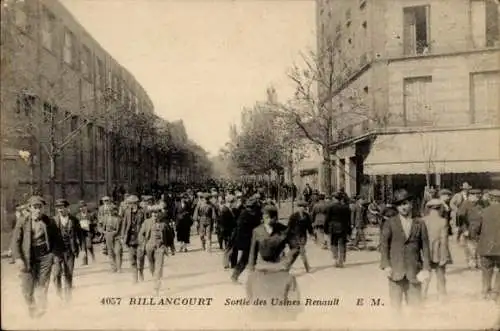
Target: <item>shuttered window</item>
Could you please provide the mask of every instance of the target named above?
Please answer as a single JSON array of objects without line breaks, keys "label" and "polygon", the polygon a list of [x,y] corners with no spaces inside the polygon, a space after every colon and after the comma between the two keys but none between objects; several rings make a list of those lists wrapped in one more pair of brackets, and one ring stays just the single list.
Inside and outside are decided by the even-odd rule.
[{"label": "shuttered window", "polygon": [[491,124],[498,123],[499,119],[500,105],[499,97],[500,85],[500,71],[493,71],[491,72],[472,73],[470,78],[471,90],[471,122],[474,123]]},{"label": "shuttered window", "polygon": [[431,105],[431,94],[432,76],[425,76],[423,77],[413,77],[404,79],[404,117],[405,125],[410,126],[418,126],[435,125],[436,118],[435,117]]}]

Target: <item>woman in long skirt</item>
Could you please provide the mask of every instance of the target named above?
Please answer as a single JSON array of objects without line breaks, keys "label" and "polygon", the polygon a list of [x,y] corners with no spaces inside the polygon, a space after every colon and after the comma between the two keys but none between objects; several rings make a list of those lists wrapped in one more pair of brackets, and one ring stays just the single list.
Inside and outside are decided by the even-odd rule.
[{"label": "woman in long skirt", "polygon": [[296,278],[289,273],[293,257],[297,248],[292,247],[289,253],[282,259],[283,253],[286,246],[290,247],[288,231],[286,226],[278,222],[278,212],[276,207],[268,205],[263,208],[263,217],[264,223],[254,229],[251,243],[249,267],[250,272],[246,289],[248,298],[251,302],[256,318],[268,320],[293,320],[302,309]]},{"label": "woman in long skirt", "polygon": [[181,243],[181,247],[179,249],[180,252],[187,252],[187,246],[190,242],[190,232],[193,221],[192,218],[192,209],[188,201],[187,196],[182,196],[181,199],[175,202],[174,212],[176,223],[176,229],[177,241]]}]

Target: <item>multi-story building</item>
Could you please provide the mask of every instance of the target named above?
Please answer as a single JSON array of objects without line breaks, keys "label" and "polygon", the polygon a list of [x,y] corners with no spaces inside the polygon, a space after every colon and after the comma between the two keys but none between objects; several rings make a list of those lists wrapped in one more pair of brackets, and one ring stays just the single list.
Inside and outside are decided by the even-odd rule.
[{"label": "multi-story building", "polygon": [[338,87],[333,94],[334,108],[349,107],[349,102],[342,101],[355,98],[365,106],[365,113],[350,117],[335,131],[331,157],[334,167],[332,181],[335,188],[344,187],[350,195],[359,194],[366,183],[383,197],[394,186],[404,186],[417,190],[428,184],[455,189],[464,180],[477,187],[486,188],[500,185],[500,16],[499,1],[493,0],[317,0],[318,51],[324,51],[329,45],[334,57],[333,71]]},{"label": "multi-story building", "polygon": [[[147,136],[143,137],[128,129],[137,124],[122,125],[124,114],[133,121],[136,114],[154,121],[160,121],[154,114],[153,104],[146,92],[133,76],[98,44],[58,0],[2,0],[2,83],[1,123],[2,135],[2,220],[12,213],[14,203],[22,203],[23,197],[36,191],[48,196],[50,175],[53,179],[53,195],[75,201],[82,199],[95,202],[98,197],[111,193],[114,187],[135,190],[135,185],[167,180],[165,168],[172,165],[162,166],[167,158],[165,149],[159,149],[156,142]],[[61,147],[60,151],[50,151],[52,146]],[[54,163],[49,159],[54,155]]]}]

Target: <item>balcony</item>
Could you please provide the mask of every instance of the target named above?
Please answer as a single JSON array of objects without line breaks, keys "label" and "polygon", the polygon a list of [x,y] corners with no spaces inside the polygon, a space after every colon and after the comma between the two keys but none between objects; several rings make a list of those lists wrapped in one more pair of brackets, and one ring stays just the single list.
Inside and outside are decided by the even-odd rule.
[{"label": "balcony", "polygon": [[335,141],[336,139],[336,143],[340,143],[353,138],[361,136],[376,128],[374,124],[370,119],[365,119],[360,122],[345,126],[343,129],[339,130],[335,138],[335,134],[334,136]]}]

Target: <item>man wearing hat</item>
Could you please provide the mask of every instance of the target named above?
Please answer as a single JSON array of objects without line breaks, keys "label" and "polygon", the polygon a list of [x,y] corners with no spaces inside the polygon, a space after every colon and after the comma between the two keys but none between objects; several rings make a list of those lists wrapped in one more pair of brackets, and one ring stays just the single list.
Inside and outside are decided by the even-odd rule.
[{"label": "man wearing hat", "polygon": [[347,246],[347,241],[351,234],[351,211],[348,205],[342,200],[342,196],[338,194],[335,194],[334,199],[328,205],[328,210],[325,228],[330,236],[330,244],[334,262],[334,266],[337,268],[343,268],[346,260]]},{"label": "man wearing hat", "polygon": [[93,263],[95,260],[95,256],[92,241],[96,230],[97,222],[95,215],[93,213],[89,212],[87,204],[85,201],[79,201],[79,211],[76,215],[76,217],[79,221],[82,231],[82,252],[84,253],[83,260],[83,265],[88,265],[88,254],[90,253]]},{"label": "man wearing hat", "polygon": [[393,205],[397,207],[398,214],[385,222],[381,235],[381,268],[385,273],[389,281],[389,292],[391,303],[396,310],[400,309],[404,297],[406,297],[407,301],[410,306],[415,306],[421,303],[421,282],[429,277],[430,265],[430,254],[428,233],[425,225],[423,221],[412,217],[412,198],[405,189],[395,190]]},{"label": "man wearing hat", "polygon": [[[194,213],[193,219],[198,223],[199,233],[202,246],[202,249],[211,252],[211,244],[212,232],[214,228],[214,224],[216,220],[217,214],[214,205],[210,201],[211,196],[209,193],[205,193],[202,197],[204,198],[197,207]],[[208,248],[207,245],[207,240],[208,242]]]},{"label": "man wearing hat", "polygon": [[262,217],[262,213],[259,201],[255,197],[251,197],[245,202],[245,207],[240,214],[237,220],[236,228],[234,234],[234,247],[233,249],[238,258],[231,277],[233,282],[237,282],[240,275],[245,269],[249,259],[251,241],[252,237],[252,233],[255,228],[261,224]]},{"label": "man wearing hat", "polygon": [[460,226],[461,232],[463,235],[463,239],[462,243],[464,250],[467,263],[470,269],[479,269],[479,258],[477,254],[477,247],[482,220],[482,211],[484,209],[480,203],[481,194],[481,190],[477,189],[471,189],[469,192],[468,200],[464,201],[460,206],[457,212],[457,219]]},{"label": "man wearing hat", "polygon": [[438,192],[438,198],[442,203],[442,205],[440,211],[441,217],[445,218],[447,220],[448,228],[448,234],[450,237],[453,233],[452,229],[451,216],[451,211],[450,202],[452,193],[450,190],[446,189],[440,189]]},{"label": "man wearing hat", "polygon": [[129,258],[133,272],[133,283],[137,283],[139,279],[143,282],[144,278],[143,272],[144,266],[145,253],[143,250],[139,250],[139,231],[145,219],[145,213],[139,206],[139,200],[137,196],[131,195],[128,201],[128,205],[124,213],[121,228],[121,233],[122,243],[127,246],[129,254]]},{"label": "man wearing hat", "polygon": [[500,190],[492,190],[489,192],[490,200],[490,204],[483,212],[483,220],[480,231],[480,235],[477,250],[478,255],[481,257],[482,277],[482,294],[484,298],[491,298],[495,300],[500,304],[500,271],[497,271],[494,287],[492,283],[494,274],[494,269],[500,270]]},{"label": "man wearing hat", "polygon": [[[448,221],[440,214],[443,207],[443,203],[441,199],[433,198],[426,203],[425,208],[427,211],[427,215],[422,218],[426,226],[429,240],[430,258],[430,262],[431,270],[435,272],[437,280],[437,289],[440,299],[443,299],[446,295],[446,265],[452,262],[449,248],[448,227]],[[428,297],[427,296],[430,281],[430,277],[424,285],[424,297]]]},{"label": "man wearing hat", "polygon": [[[61,235],[63,246],[62,254],[54,257],[54,281],[58,295],[62,298],[67,301],[71,300],[73,284],[73,275],[75,259],[78,257],[82,243],[82,231],[79,220],[69,213],[69,202],[65,199],[57,199],[55,203],[56,215],[54,219]],[[64,276],[64,294],[63,296],[62,283],[63,274]]]},{"label": "man wearing hat", "polygon": [[161,279],[163,271],[164,257],[167,251],[168,243],[168,225],[160,220],[161,209],[155,206],[150,209],[151,217],[145,220],[142,224],[140,229],[138,238],[139,246],[144,250],[148,260],[149,267],[151,274],[154,278],[155,284],[155,291],[158,292],[161,285]]},{"label": "man wearing hat", "polygon": [[119,207],[118,214],[121,218],[122,217],[125,209],[126,208],[128,199],[130,195],[129,193],[125,193],[124,196],[123,201],[120,202]]},{"label": "man wearing hat", "polygon": [[462,234],[462,224],[459,224],[459,221],[457,217],[458,210],[463,203],[468,200],[469,192],[472,188],[467,182],[464,182],[461,187],[461,191],[457,193],[451,198],[450,203],[452,223],[457,227],[457,242],[460,242]]},{"label": "man wearing hat", "polygon": [[[328,248],[327,240],[325,234],[325,226],[328,216],[329,208],[329,204],[325,200],[325,195],[321,193],[318,196],[318,201],[312,206],[312,210],[311,215],[313,223],[313,227],[315,232],[316,243],[320,245],[324,249]],[[306,199],[305,201],[309,203]]]},{"label": "man wearing hat", "polygon": [[60,254],[61,250],[61,237],[54,220],[43,213],[43,208],[46,203],[42,197],[38,196],[33,196],[27,201],[28,211],[26,217],[24,217],[17,223],[13,233],[13,239],[12,252],[17,266],[21,274],[21,286],[24,298],[28,306],[29,311],[31,318],[42,315],[46,312],[47,293],[50,282],[50,277],[53,264],[54,255]]},{"label": "man wearing hat", "polygon": [[306,272],[310,272],[310,266],[307,257],[305,248],[307,241],[307,234],[314,236],[314,231],[312,225],[312,221],[311,216],[307,212],[305,208],[308,206],[307,202],[303,200],[299,200],[297,203],[298,208],[289,218],[288,224],[290,241],[289,241],[291,249],[294,250],[291,259],[292,259],[290,263],[293,264],[298,256],[300,255],[305,268]]},{"label": "man wearing hat", "polygon": [[220,235],[222,238],[222,246],[224,250],[223,265],[226,270],[230,267],[230,257],[232,246],[233,246],[231,240],[233,232],[236,227],[236,219],[232,209],[233,204],[235,199],[233,195],[228,195],[225,200],[221,208],[218,223],[218,228]]},{"label": "man wearing hat", "polygon": [[[101,204],[98,209],[97,219],[98,223],[98,228],[101,229],[103,224],[106,222],[106,218],[110,217],[111,211],[113,204],[110,197],[108,196],[103,196],[100,200],[100,204]],[[103,254],[106,255],[107,253],[107,247],[105,244],[103,247]]]},{"label": "man wearing hat", "polygon": [[122,264],[122,259],[123,249],[121,240],[120,233],[122,226],[122,218],[118,214],[118,210],[115,205],[110,207],[109,211],[109,215],[105,219],[102,225],[102,231],[104,235],[105,239],[105,246],[107,247],[108,257],[110,264],[112,272],[121,272]]}]

